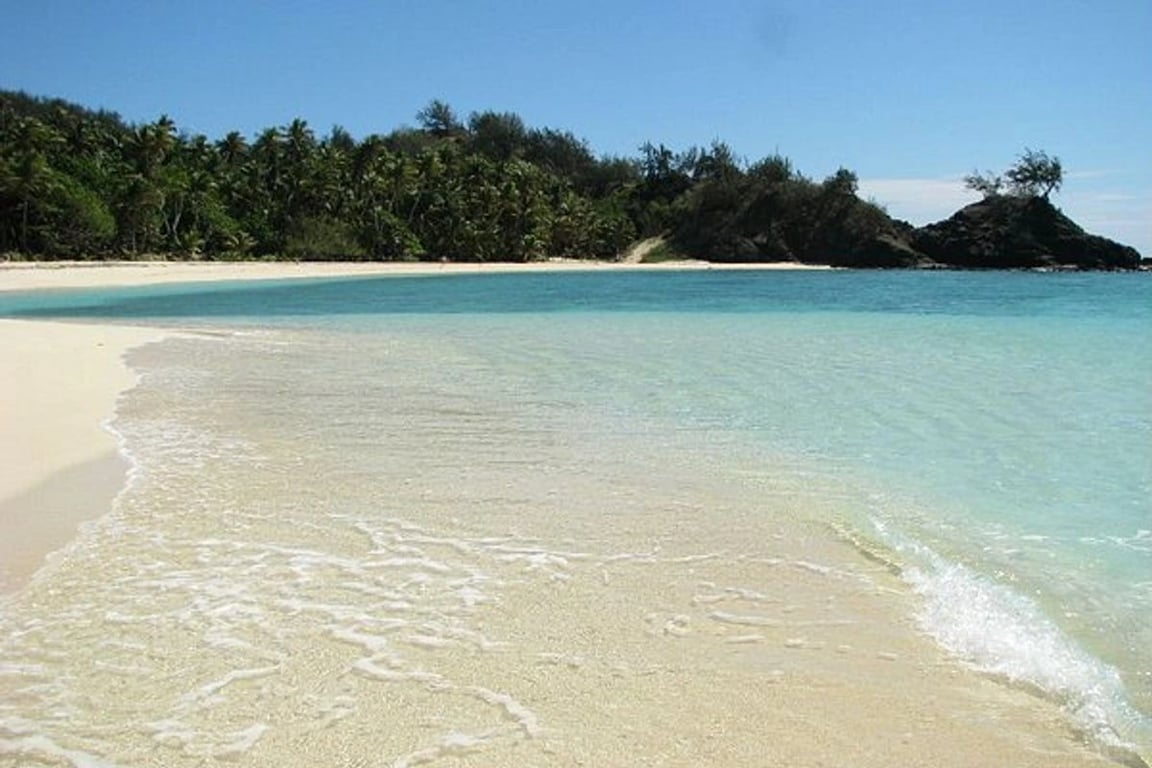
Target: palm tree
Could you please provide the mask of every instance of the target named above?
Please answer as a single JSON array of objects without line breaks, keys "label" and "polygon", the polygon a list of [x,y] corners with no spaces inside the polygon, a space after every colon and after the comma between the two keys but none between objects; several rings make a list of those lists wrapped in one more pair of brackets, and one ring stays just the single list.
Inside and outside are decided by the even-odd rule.
[{"label": "palm tree", "polygon": [[231,131],[221,140],[217,142],[216,147],[218,154],[227,166],[233,167],[237,166],[246,158],[248,151],[248,146],[244,136],[237,131]]},{"label": "palm tree", "polygon": [[63,144],[63,139],[58,132],[39,120],[30,117],[17,119],[12,130],[10,159],[0,165],[0,195],[13,197],[17,202],[19,213],[18,237],[20,251],[29,252],[29,232],[33,209],[50,193],[53,183],[53,172],[48,160],[48,155],[54,148]]}]

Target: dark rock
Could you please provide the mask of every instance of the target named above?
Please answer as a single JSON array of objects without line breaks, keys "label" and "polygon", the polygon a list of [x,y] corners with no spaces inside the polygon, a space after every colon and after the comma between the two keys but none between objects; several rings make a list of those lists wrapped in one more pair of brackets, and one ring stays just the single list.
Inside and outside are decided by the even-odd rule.
[{"label": "dark rock", "polygon": [[1042,197],[994,196],[963,208],[948,219],[920,228],[890,217],[880,208],[848,194],[830,192],[824,187],[798,183],[790,187],[752,191],[746,199],[726,195],[705,201],[693,197],[669,238],[679,253],[711,261],[758,263],[784,261],[857,268],[1060,269],[1125,270],[1140,268],[1140,256],[1134,249],[1086,232]]},{"label": "dark rock", "polygon": [[739,263],[758,262],[764,260],[756,244],[752,239],[731,233],[723,233],[716,238],[707,251],[680,244],[680,248],[691,258],[705,258],[701,254],[707,253],[706,260],[718,263]]},{"label": "dark rock", "polygon": [[863,268],[907,268],[929,266],[930,262],[923,254],[913,249],[906,239],[896,234],[882,234],[860,244],[845,256],[837,261],[836,266]]},{"label": "dark rock", "polygon": [[1044,198],[1028,197],[994,196],[965,207],[948,219],[913,231],[910,236],[909,246],[939,264],[964,268],[1033,268],[1136,269],[1140,262],[1140,255],[1135,249],[1086,232]]}]

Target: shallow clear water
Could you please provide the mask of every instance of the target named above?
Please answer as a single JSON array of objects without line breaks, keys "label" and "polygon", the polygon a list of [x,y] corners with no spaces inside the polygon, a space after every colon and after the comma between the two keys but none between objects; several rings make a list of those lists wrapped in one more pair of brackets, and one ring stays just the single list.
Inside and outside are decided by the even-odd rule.
[{"label": "shallow clear water", "polygon": [[[231,334],[172,340],[133,354],[147,378],[122,404],[116,425],[137,465],[132,488],[74,561],[115,537],[123,567],[90,602],[113,620],[148,613],[160,634],[194,630],[245,662],[222,665],[221,678],[167,706],[168,716],[148,725],[150,739],[204,758],[244,752],[265,735],[256,717],[193,727],[222,689],[238,681],[278,679],[299,627],[276,618],[311,612],[324,618],[316,630],[362,651],[356,668],[367,678],[415,676],[453,690],[466,723],[478,707],[503,711],[503,730],[468,729],[471,739],[512,740],[538,727],[534,714],[496,689],[390,656],[400,633],[411,648],[457,644],[478,650],[495,641],[467,619],[512,562],[558,579],[578,556],[540,545],[533,516],[546,516],[585,557],[638,556],[610,550],[626,536],[590,511],[610,493],[630,499],[628,526],[659,525],[669,498],[708,500],[718,530],[749,514],[780,514],[766,497],[787,498],[795,516],[834,526],[862,549],[895,563],[920,596],[919,621],[944,647],[970,663],[1058,698],[1098,739],[1148,745],[1152,693],[1152,378],[1152,283],[1142,274],[700,272],[496,275],[308,281],[0,295],[0,315],[164,323]],[[358,704],[355,691],[317,691],[317,718],[341,719]],[[25,658],[43,626],[17,623],[4,658]],[[125,633],[110,677],[131,675],[127,658],[153,641]],[[463,528],[455,538],[411,527],[414,508],[447,526]],[[394,606],[386,621],[347,597],[350,592]],[[155,596],[156,606],[110,606],[142,590]],[[151,659],[150,674],[177,674],[179,660]],[[346,543],[321,552],[309,527]],[[98,733],[69,756],[103,754]],[[81,607],[61,619],[81,626]]]}]

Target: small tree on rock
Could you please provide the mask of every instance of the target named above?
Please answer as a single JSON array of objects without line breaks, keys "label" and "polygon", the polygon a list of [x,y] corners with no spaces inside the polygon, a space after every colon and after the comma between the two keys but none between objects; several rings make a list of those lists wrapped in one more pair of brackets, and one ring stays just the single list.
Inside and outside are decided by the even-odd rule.
[{"label": "small tree on rock", "polygon": [[1040,197],[1047,200],[1052,191],[1057,191],[1062,184],[1062,166],[1058,157],[1048,157],[1047,152],[1026,149],[1015,165],[1006,172],[1007,183],[1013,195],[1025,197]]},{"label": "small tree on rock", "polygon": [[1004,184],[1002,176],[988,172],[984,173],[975,172],[964,177],[965,187],[981,194],[985,199],[999,195],[1003,191]]}]

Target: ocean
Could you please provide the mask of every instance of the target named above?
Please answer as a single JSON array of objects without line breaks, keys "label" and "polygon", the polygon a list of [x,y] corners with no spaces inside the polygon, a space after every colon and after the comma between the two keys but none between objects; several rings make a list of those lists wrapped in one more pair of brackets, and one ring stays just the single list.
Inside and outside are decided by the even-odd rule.
[{"label": "ocean", "polygon": [[[797,572],[842,575],[833,589],[893,592],[892,607],[945,653],[1002,684],[1059,703],[1070,724],[1101,751],[1152,753],[1152,282],[1143,274],[780,271],[567,272],[289,280],[0,294],[0,316],[173,326],[175,337],[131,352],[129,363],[143,375],[109,422],[133,465],[126,490],[24,590],[0,603],[0,765],[281,764],[303,742],[347,754],[332,765],[567,764],[545,753],[519,763],[543,733],[581,732],[545,706],[531,706],[544,678],[525,680],[525,658],[545,677],[552,696],[629,676],[632,636],[605,637],[599,614],[646,637],[722,637],[743,663],[777,643],[788,648],[834,646],[843,653],[852,642],[817,638],[855,619],[764,596],[751,587],[760,572],[790,564]],[[783,552],[781,542],[811,540],[812,552]]]}]

